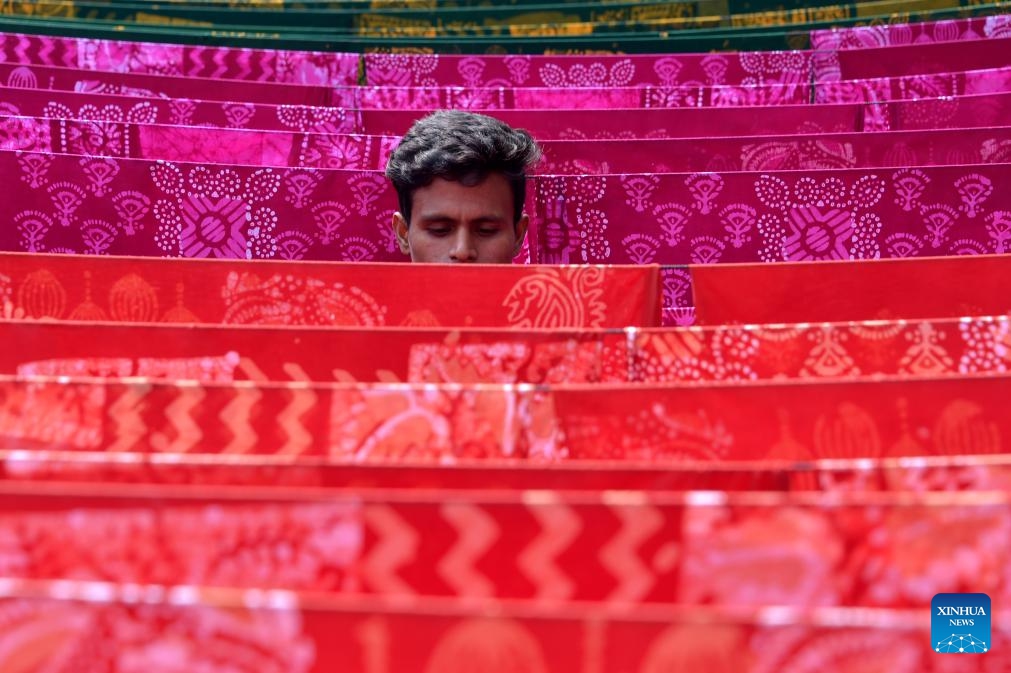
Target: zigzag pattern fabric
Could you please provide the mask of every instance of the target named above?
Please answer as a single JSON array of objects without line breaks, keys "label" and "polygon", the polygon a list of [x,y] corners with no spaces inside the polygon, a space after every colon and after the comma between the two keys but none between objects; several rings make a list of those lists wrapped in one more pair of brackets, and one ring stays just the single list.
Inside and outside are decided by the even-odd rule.
[{"label": "zigzag pattern fabric", "polygon": [[[1011,15],[1006,2],[883,0],[868,2],[485,0],[39,0],[0,3],[0,508],[0,671],[14,673],[548,673],[997,671],[1011,636],[1011,294]],[[477,111],[530,131],[544,152],[526,183],[527,238],[512,265],[408,264],[391,226],[399,200],[383,171],[411,124],[442,108]],[[940,655],[926,620],[935,593],[987,593],[995,627],[983,654]]]}]

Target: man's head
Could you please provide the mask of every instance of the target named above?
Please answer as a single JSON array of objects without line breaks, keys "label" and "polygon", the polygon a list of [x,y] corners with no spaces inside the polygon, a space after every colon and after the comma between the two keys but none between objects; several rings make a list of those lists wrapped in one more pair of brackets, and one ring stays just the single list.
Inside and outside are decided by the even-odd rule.
[{"label": "man's head", "polygon": [[394,214],[393,225],[401,250],[416,262],[447,262],[509,263],[521,248],[528,224],[524,209],[526,172],[540,159],[540,148],[526,131],[513,129],[504,123],[488,116],[458,111],[439,111],[421,119],[412,126],[392,155],[385,172],[398,193],[400,211]]}]

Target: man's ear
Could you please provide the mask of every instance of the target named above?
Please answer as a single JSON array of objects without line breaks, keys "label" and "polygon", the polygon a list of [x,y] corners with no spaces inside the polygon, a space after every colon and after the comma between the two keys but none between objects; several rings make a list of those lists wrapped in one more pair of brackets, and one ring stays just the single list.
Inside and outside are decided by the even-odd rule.
[{"label": "man's ear", "polygon": [[403,254],[410,255],[410,248],[408,240],[408,224],[406,220],[400,212],[394,212],[392,220],[392,227],[394,232],[400,249]]},{"label": "man's ear", "polygon": [[514,256],[519,253],[522,248],[529,226],[529,216],[524,212],[518,221],[515,226],[516,240],[514,251]]}]

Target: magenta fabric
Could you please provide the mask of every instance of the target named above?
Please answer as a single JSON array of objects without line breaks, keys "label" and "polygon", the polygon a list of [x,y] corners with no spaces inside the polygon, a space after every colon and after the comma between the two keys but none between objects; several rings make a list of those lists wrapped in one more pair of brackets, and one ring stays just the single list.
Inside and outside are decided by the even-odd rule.
[{"label": "magenta fabric", "polygon": [[360,133],[361,119],[358,110],[333,107],[258,104],[179,98],[146,97],[140,94],[120,95],[0,87],[0,115],[121,122],[146,123],[301,132],[338,133]]},{"label": "magenta fabric", "polygon": [[820,82],[815,85],[815,103],[873,102],[906,100],[952,96],[991,94],[1011,92],[1011,66],[1000,68],[896,77],[890,77],[830,82]]},{"label": "magenta fabric", "polygon": [[535,181],[538,226],[531,247],[531,260],[540,263],[654,263],[667,264],[864,259],[992,253],[1007,253],[1011,247],[1011,191],[1002,188],[1011,181],[1011,164],[977,166],[748,173],[639,174],[594,176],[542,177]]},{"label": "magenta fabric", "polygon": [[1011,162],[1011,127],[926,131],[868,133],[829,133],[812,125],[805,135],[626,140],[541,141],[544,157],[538,168],[540,174],[669,173],[707,171],[720,172],[743,171],[815,170],[889,166],[894,167],[996,163]]},{"label": "magenta fabric", "polygon": [[[666,264],[866,258],[1005,252],[1011,243],[1011,199],[998,187],[1011,177],[1011,164],[979,166],[769,173],[715,173],[539,177],[531,189],[533,224],[530,261],[548,263],[659,263]],[[199,257],[370,260],[400,260],[388,223],[396,204],[392,189],[380,172],[214,166],[93,157],[2,152],[0,165],[9,185],[2,216],[11,224],[0,235],[5,250]]]},{"label": "magenta fabric", "polygon": [[1011,37],[1000,39],[945,42],[913,45],[843,50],[838,53],[839,68],[837,79],[847,80],[945,73],[1001,68],[1011,65]]},{"label": "magenta fabric", "polygon": [[404,261],[394,242],[390,222],[397,202],[392,188],[381,172],[334,171],[193,164],[38,153],[0,152],[0,173],[6,182],[6,197],[0,205],[0,217],[9,224],[0,231],[0,248],[16,251],[187,257]]},{"label": "magenta fabric", "polygon": [[339,88],[317,85],[301,85],[243,81],[202,79],[179,76],[92,71],[54,66],[20,65],[16,63],[0,63],[0,82],[11,88],[41,89],[140,96],[148,98],[194,98],[219,101],[236,101],[245,104],[275,104],[353,107],[354,96],[352,88]]},{"label": "magenta fabric", "polygon": [[637,55],[487,55],[473,56],[422,54],[364,54],[366,84],[395,87],[444,85],[474,87],[614,88],[646,85],[659,87],[686,86],[801,84],[810,80],[810,53],[797,51]]},{"label": "magenta fabric", "polygon": [[[540,140],[560,139],[648,138],[758,135],[802,133],[812,125],[844,131],[862,131],[866,106],[858,104],[826,106],[795,105],[760,108],[723,107],[704,109],[694,108],[618,110],[513,110],[495,111],[493,115],[516,127],[525,128]],[[403,135],[413,122],[425,115],[425,111],[405,110],[362,110],[362,132],[377,135]]]},{"label": "magenta fabric", "polygon": [[[926,131],[870,133],[829,133],[812,126],[805,135],[633,140],[541,140],[544,157],[534,172],[565,175],[656,172],[803,170],[889,166],[955,165],[1011,162],[1011,127]],[[52,119],[18,116],[0,116],[0,150],[6,150],[238,165],[363,170],[383,170],[400,137],[351,134],[317,134],[137,123],[112,119]]]},{"label": "magenta fabric", "polygon": [[883,106],[873,106],[874,110],[884,107],[888,114],[887,127],[899,130],[938,128],[961,128],[973,126],[993,126],[1007,123],[1011,118],[1011,93],[998,94],[934,98],[912,101],[893,102]]},{"label": "magenta fabric", "polygon": [[319,134],[192,126],[135,123],[110,114],[104,118],[80,119],[0,116],[0,150],[4,150],[175,161],[282,167],[294,166],[333,169],[382,170],[399,141],[398,137],[370,136],[351,134]]},{"label": "magenta fabric", "polygon": [[[811,31],[812,55],[812,70],[816,81],[835,81],[842,78],[840,70],[840,52],[845,50],[958,41],[963,44],[968,41],[1006,38],[1011,37],[1011,14],[986,17],[907,24],[882,25]],[[888,61],[888,67],[901,68],[906,67],[900,60]]]},{"label": "magenta fabric", "polygon": [[772,85],[696,86],[686,84],[667,87],[644,86],[640,87],[540,88],[402,87],[363,87],[350,92],[345,90],[339,98],[342,104],[368,109],[413,109],[422,110],[445,109],[494,110],[501,109],[614,109],[637,108],[687,108],[768,105],[796,105],[810,102],[812,94],[810,82],[799,84]]},{"label": "magenta fabric", "polygon": [[235,81],[219,81],[160,75],[99,72],[51,66],[28,66],[0,62],[0,78],[8,87],[176,98],[195,97],[206,100],[241,101],[246,104],[282,104],[350,107],[372,109],[556,109],[682,107],[803,104],[811,100],[810,83],[774,85],[699,86],[686,84],[663,87],[526,88],[424,87],[330,87]]},{"label": "magenta fabric", "polygon": [[197,78],[224,79],[332,86],[358,84],[359,55],[355,53],[289,51],[110,40],[10,33],[1,33],[0,38],[0,55],[4,61],[28,65],[62,66],[96,71],[174,75]]},{"label": "magenta fabric", "polygon": [[897,24],[836,28],[812,31],[810,37],[812,49],[826,51],[875,47],[986,39],[991,38],[1011,37],[1011,14],[961,19],[920,22],[909,24]]}]

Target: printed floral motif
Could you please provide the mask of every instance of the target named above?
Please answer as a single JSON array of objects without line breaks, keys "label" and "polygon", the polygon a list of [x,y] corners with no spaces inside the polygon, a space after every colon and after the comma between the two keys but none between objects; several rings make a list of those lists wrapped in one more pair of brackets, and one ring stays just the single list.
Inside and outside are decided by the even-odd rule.
[{"label": "printed floral motif", "polygon": [[371,296],[359,288],[338,283],[330,285],[318,279],[289,276],[273,276],[264,280],[251,273],[237,274],[229,274],[227,285],[223,290],[226,307],[222,322],[238,324],[283,325],[312,325],[381,326],[385,324],[386,309]]},{"label": "printed floral motif", "polygon": [[44,212],[28,210],[19,212],[14,219],[14,224],[21,236],[21,249],[27,252],[45,252],[44,242],[46,234],[53,225],[52,219]]},{"label": "printed floral motif", "polygon": [[[799,508],[780,508],[770,511],[737,512],[734,516],[719,508],[697,508],[689,511],[685,524],[684,563],[679,592],[687,603],[728,604],[740,606],[784,605],[812,606],[837,604],[842,588],[832,581],[836,565],[843,560],[844,542],[825,517]],[[771,529],[779,533],[775,536],[768,535]]]},{"label": "printed floral motif", "polygon": [[170,198],[157,201],[153,210],[160,225],[156,238],[162,250],[188,257],[244,258],[260,257],[271,258],[276,254],[276,239],[277,215],[270,207],[258,205],[274,196],[281,186],[281,176],[269,168],[255,171],[244,181],[232,170],[224,169],[214,172],[203,166],[194,167],[184,176],[183,171],[171,163],[159,162],[150,169],[154,186]]},{"label": "printed floral motif", "polygon": [[416,54],[386,54],[377,53],[365,55],[365,66],[370,84],[393,87],[418,86],[429,86],[437,84],[432,77],[440,58],[436,55]]},{"label": "printed floral motif", "polygon": [[627,86],[635,75],[635,67],[632,61],[628,59],[621,59],[608,66],[601,62],[595,62],[588,66],[578,63],[567,68],[551,63],[546,64],[539,69],[539,75],[543,83],[549,87],[618,87]]},{"label": "printed floral motif", "polygon": [[[45,122],[28,117],[18,116],[16,110],[4,110],[0,108],[0,134],[0,150],[10,151],[43,152],[52,151],[52,142],[49,125]],[[8,112],[13,114],[3,114]]]},{"label": "printed floral motif", "polygon": [[547,459],[556,455],[557,431],[550,395],[512,390],[479,390],[471,388],[442,389],[429,391],[407,390],[396,396],[364,389],[334,391],[331,415],[330,439],[333,455],[358,461],[399,459],[434,460],[444,464],[455,462],[456,457],[536,456]]},{"label": "printed floral motif", "polygon": [[[885,194],[885,182],[875,175],[868,175],[855,182],[848,188],[839,178],[828,178],[821,182],[807,177],[799,179],[792,188],[782,179],[766,175],[755,182],[756,195],[764,205],[782,215],[768,213],[762,216],[768,231],[783,231],[787,234],[783,242],[783,258],[794,260],[845,259],[857,256],[877,256],[866,252],[868,244],[875,246],[879,222],[873,214],[859,211],[875,206]],[[863,234],[862,251],[850,243],[855,234]],[[766,237],[767,245],[773,242]]]},{"label": "printed floral motif", "polygon": [[602,300],[601,288],[605,278],[605,271],[597,267],[566,267],[561,269],[546,270],[520,280],[507,294],[504,305],[509,309],[508,320],[510,325],[522,328],[587,328],[601,326],[606,308]]}]

